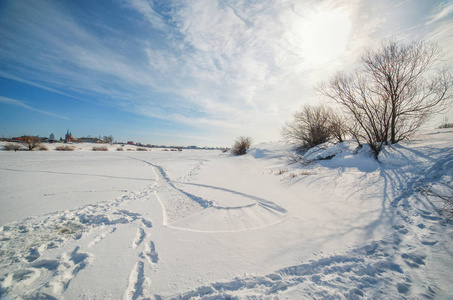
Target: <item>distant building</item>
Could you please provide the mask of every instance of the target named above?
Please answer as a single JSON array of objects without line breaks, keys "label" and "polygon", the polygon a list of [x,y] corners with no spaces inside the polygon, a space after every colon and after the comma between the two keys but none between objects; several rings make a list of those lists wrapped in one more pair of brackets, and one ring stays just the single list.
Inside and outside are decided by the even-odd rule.
[{"label": "distant building", "polygon": [[78,142],[85,143],[96,143],[98,142],[98,138],[86,137],[82,137],[78,139]]},{"label": "distant building", "polygon": [[75,140],[75,139],[72,135],[72,134],[69,130],[68,128],[66,135],[65,134],[65,138],[64,142],[67,143],[74,142]]},{"label": "distant building", "polygon": [[31,138],[32,139],[37,139],[38,141],[39,137],[40,136],[29,136],[23,135],[25,136],[17,137],[12,137],[11,140],[13,142],[22,142],[27,140]]}]

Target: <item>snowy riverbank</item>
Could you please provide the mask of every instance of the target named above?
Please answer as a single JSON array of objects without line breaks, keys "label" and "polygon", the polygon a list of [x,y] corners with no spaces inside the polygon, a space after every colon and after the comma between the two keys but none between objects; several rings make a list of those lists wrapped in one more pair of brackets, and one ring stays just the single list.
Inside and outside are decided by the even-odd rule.
[{"label": "snowy riverbank", "polygon": [[255,145],[245,156],[236,157],[216,151],[196,150],[172,151],[117,151],[113,145],[109,152],[94,152],[88,143],[71,152],[39,151],[0,152],[1,204],[0,223],[0,296],[4,298],[74,299],[213,298],[231,297],[244,298],[428,298],[445,299],[452,295],[453,256],[452,252],[453,228],[439,212],[443,202],[423,192],[429,189],[438,193],[450,193],[453,173],[453,130],[444,129],[421,134],[414,140],[385,148],[376,162],[365,149],[359,150],[349,142],[310,154],[310,158],[330,157],[305,166],[287,163],[290,146],[280,142]]}]

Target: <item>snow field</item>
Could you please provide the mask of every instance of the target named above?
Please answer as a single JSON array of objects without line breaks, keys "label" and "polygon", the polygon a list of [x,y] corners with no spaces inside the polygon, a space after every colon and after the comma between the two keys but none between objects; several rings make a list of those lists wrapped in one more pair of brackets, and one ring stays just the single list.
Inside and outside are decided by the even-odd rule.
[{"label": "snow field", "polygon": [[71,152],[0,152],[1,204],[8,209],[0,211],[0,298],[155,299],[281,298],[300,299],[324,298],[347,299],[374,298],[428,298],[445,299],[452,295],[451,282],[453,266],[451,247],[453,229],[439,212],[442,202],[424,192],[450,193],[453,171],[453,130],[427,132],[416,140],[384,149],[376,163],[365,149],[356,149],[352,142],[313,150],[305,158],[329,158],[305,166],[287,163],[289,146],[282,143],[257,144],[244,157],[233,157],[216,151],[148,152],[91,152],[82,150]]}]

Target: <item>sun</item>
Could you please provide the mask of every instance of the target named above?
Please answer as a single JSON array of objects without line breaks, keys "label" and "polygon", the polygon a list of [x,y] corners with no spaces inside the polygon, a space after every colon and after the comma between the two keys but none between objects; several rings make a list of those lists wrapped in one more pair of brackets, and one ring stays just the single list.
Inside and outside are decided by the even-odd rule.
[{"label": "sun", "polygon": [[326,63],[335,59],[345,52],[351,28],[351,22],[348,14],[343,11],[333,10],[331,11],[325,11],[314,13],[306,18],[302,23],[301,37],[302,41],[302,55],[309,63],[316,64]]}]

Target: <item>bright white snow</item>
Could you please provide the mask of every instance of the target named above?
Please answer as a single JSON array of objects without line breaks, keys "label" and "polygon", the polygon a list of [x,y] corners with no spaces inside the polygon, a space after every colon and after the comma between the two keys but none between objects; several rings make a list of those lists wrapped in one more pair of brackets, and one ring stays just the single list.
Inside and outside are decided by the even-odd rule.
[{"label": "bright white snow", "polygon": [[432,192],[451,196],[453,169],[453,131],[446,129],[421,134],[417,139],[385,148],[376,162],[366,148],[359,149],[351,142],[314,149],[305,155],[306,160],[319,159],[304,165],[290,163],[291,147],[280,142],[255,145],[245,156],[236,157],[216,151],[199,150],[169,151],[115,151],[117,147],[111,146],[108,152],[92,152],[90,144],[80,145],[74,152],[38,151],[0,152],[0,291],[0,298],[47,299],[97,299],[284,298],[296,299],[305,298],[428,298],[445,299],[452,296],[451,280],[453,273],[452,226],[439,211],[443,204]]}]

